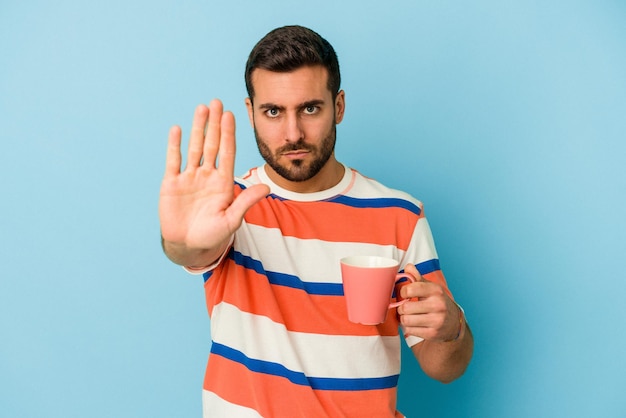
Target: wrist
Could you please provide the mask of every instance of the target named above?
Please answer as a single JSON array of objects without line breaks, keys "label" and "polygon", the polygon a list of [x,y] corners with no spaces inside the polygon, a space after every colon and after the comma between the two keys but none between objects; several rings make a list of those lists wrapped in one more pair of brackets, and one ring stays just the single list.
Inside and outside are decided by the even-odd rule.
[{"label": "wrist", "polygon": [[443,341],[446,342],[452,342],[456,341],[460,339],[462,334],[465,327],[466,320],[465,319],[465,313],[463,309],[457,302],[453,300],[453,302],[456,306],[458,309],[459,318],[458,323],[458,330],[456,334],[453,338],[445,340]]},{"label": "wrist", "polygon": [[215,261],[221,254],[224,250],[220,248],[214,249],[192,248],[188,247],[185,243],[177,243],[169,241],[165,241],[162,237],[162,247],[165,254],[170,260],[176,264],[194,269],[198,269],[208,265]]}]

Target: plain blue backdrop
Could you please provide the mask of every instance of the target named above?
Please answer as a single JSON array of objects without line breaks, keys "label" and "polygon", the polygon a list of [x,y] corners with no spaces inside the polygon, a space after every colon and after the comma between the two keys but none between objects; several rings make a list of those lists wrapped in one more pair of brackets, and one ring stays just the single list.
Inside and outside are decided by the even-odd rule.
[{"label": "plain blue backdrop", "polygon": [[195,105],[219,96],[238,119],[237,174],[261,162],[245,115],[243,69],[249,50],[268,30],[287,24],[302,24],[317,30],[334,45],[340,57],[347,103],[346,117],[338,129],[337,158],[392,187],[406,190],[424,202],[448,282],[467,314],[476,338],[475,358],[463,378],[447,386],[428,380],[405,349],[399,396],[399,408],[410,417],[626,417],[625,245],[626,168],[626,4],[622,1],[420,1],[214,2],[195,0],[4,1],[0,6],[0,182],[0,417],[200,417],[201,387],[210,339],[201,278],[189,276],[161,255],[157,206],[169,126],[180,123],[187,135]]}]

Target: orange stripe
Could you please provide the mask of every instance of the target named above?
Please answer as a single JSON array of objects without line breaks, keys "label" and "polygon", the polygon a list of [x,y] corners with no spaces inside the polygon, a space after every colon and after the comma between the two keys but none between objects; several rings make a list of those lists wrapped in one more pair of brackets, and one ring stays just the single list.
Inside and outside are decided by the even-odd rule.
[{"label": "orange stripe", "polygon": [[[326,416],[320,404],[315,401],[314,391],[309,387],[293,384],[286,379],[281,377],[250,372],[245,366],[216,355],[211,355],[204,383],[204,389],[215,393],[222,398],[232,403],[257,410],[262,416],[269,417]],[[213,378],[220,375],[219,379]]]},{"label": "orange stripe", "polygon": [[397,391],[395,387],[390,389],[374,390],[356,392],[348,391],[315,391],[319,401],[323,406],[329,417],[395,417],[396,397]]},{"label": "orange stripe", "polygon": [[[344,417],[366,416],[385,417],[395,417],[396,388],[380,390],[360,391],[328,391],[314,390],[307,386],[293,384],[286,378],[258,373],[250,372],[245,366],[216,355],[211,355],[204,382],[204,389],[213,392],[229,402],[257,410],[262,416],[273,417],[321,416]],[[222,376],[221,379],[210,378],[213,376]]]},{"label": "orange stripe", "polygon": [[267,317],[275,322],[284,324],[289,331],[335,335],[345,335],[368,336],[372,335],[393,336],[398,335],[398,322],[394,310],[390,310],[385,323],[377,326],[366,326],[349,322],[344,298],[340,296],[331,296],[309,295],[303,290],[268,283],[266,277],[237,264],[229,258],[216,268],[212,276],[205,284],[207,306],[211,311],[213,306],[222,301],[237,306],[240,310]]},{"label": "orange stripe", "polygon": [[[404,250],[408,248],[413,231],[417,222],[423,215],[418,216],[408,210],[396,207],[384,208],[356,208],[329,202],[309,202],[283,201],[271,197],[267,198],[251,208],[245,215],[246,222],[270,228],[279,228],[283,235],[306,239],[317,239],[334,242],[356,242],[373,243],[381,245],[396,245],[399,249]],[[286,219],[290,222],[282,222],[278,219]],[[240,192],[239,188],[235,188],[236,195]]]}]

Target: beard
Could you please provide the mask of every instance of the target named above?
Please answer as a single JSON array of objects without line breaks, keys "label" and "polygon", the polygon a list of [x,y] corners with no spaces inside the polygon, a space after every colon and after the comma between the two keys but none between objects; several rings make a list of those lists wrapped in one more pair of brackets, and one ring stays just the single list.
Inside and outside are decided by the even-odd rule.
[{"label": "beard", "polygon": [[[265,141],[259,135],[255,127],[254,132],[258,148],[261,155],[269,166],[278,174],[287,180],[294,182],[301,182],[306,181],[314,177],[326,164],[334,151],[336,139],[336,124],[333,124],[331,130],[320,143],[319,147],[307,143],[301,138],[296,142],[291,143],[279,148],[273,154]],[[309,164],[300,159],[291,160],[284,164],[279,163],[279,159],[282,153],[297,150],[305,150],[311,153],[313,159]]]}]

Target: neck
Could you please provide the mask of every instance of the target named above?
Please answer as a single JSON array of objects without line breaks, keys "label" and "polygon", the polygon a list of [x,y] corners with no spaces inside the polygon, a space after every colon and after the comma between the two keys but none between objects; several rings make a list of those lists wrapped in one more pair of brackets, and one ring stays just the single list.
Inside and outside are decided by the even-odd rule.
[{"label": "neck", "polygon": [[321,170],[313,177],[307,180],[299,182],[290,181],[276,173],[267,163],[264,167],[265,171],[268,176],[275,184],[284,189],[297,193],[311,193],[323,191],[333,187],[340,182],[344,175],[344,166],[336,160],[333,154]]}]

